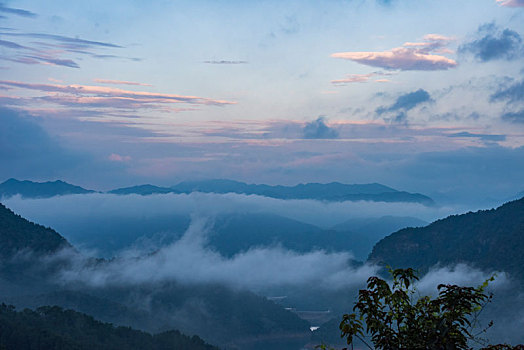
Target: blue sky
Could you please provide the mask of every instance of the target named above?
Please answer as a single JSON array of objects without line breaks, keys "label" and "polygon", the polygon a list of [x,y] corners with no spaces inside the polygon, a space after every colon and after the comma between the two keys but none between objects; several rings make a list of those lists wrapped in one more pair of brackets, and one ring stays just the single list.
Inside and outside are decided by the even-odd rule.
[{"label": "blue sky", "polygon": [[225,177],[250,182],[291,184],[309,181],[359,183],[380,182],[393,187],[449,198],[454,196],[503,199],[524,189],[524,0],[480,0],[448,1],[402,0],[334,1],[97,1],[82,2],[50,1],[5,1],[0,3],[0,97],[2,125],[0,180],[12,177],[37,180],[63,179],[92,188],[102,189],[145,182],[169,185],[185,179]]}]

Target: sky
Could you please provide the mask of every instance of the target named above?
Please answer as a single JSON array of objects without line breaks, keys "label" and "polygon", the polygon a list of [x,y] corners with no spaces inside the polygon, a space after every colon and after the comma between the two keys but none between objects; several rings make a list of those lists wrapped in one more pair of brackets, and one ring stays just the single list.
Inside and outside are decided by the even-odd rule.
[{"label": "sky", "polygon": [[169,186],[186,179],[228,178],[252,183],[289,184],[308,182],[381,183],[402,190],[427,194],[439,200],[501,201],[524,190],[524,0],[450,0],[202,1],[23,1],[0,1],[0,182],[12,177],[40,181],[60,179],[97,190],[147,183]]}]

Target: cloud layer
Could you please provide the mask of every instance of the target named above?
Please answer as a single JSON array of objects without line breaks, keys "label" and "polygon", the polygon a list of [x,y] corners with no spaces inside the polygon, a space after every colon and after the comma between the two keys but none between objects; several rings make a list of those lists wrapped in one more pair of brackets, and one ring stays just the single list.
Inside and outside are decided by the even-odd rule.
[{"label": "cloud layer", "polygon": [[347,253],[330,254],[322,251],[301,254],[278,248],[254,248],[230,258],[226,258],[217,253],[205,248],[206,221],[202,219],[194,219],[187,231],[179,241],[164,247],[152,254],[135,257],[136,251],[123,254],[124,258],[117,258],[102,266],[87,267],[80,264],[70,270],[64,270],[61,276],[63,283],[74,283],[83,282],[91,286],[148,284],[169,281],[177,281],[185,284],[214,283],[224,284],[231,287],[249,289],[253,291],[286,287],[321,286],[326,289],[347,287],[360,284],[376,271],[375,267],[366,265],[353,269],[349,264],[351,256]]}]

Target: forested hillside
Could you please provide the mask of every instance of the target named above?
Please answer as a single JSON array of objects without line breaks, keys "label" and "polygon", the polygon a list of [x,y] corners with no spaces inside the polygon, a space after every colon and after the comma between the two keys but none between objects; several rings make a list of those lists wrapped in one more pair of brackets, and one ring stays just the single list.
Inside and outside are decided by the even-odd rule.
[{"label": "forested hillside", "polygon": [[17,215],[0,203],[0,257],[6,258],[25,250],[38,254],[51,253],[65,247],[70,247],[69,243],[60,235],[52,229],[31,222]]},{"label": "forested hillside", "polygon": [[388,264],[396,268],[412,267],[424,271],[438,263],[443,265],[463,262],[484,269],[505,271],[524,281],[524,198],[504,204],[496,209],[486,210],[448,217],[421,228],[407,228],[396,232],[378,242],[369,257],[369,261]]},{"label": "forested hillside", "polygon": [[98,321],[92,317],[72,310],[65,310],[56,306],[41,307],[33,311],[28,309],[21,311],[16,311],[14,307],[3,304],[0,307],[0,348],[11,350],[47,350],[51,349],[78,350],[111,350],[115,349],[124,350],[140,350],[144,349],[159,350],[213,350],[218,348],[207,344],[197,336],[189,337],[177,331],[168,331],[153,335],[126,327],[116,327],[111,324]]}]

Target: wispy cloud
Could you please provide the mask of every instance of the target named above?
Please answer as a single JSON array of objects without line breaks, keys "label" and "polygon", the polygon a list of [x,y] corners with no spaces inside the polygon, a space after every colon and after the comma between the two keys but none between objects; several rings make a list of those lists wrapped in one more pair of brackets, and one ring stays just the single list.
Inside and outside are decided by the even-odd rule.
[{"label": "wispy cloud", "polygon": [[453,133],[448,135],[448,137],[465,138],[477,138],[483,141],[505,141],[506,139],[506,135],[496,134],[479,134],[467,132],[459,132],[457,133]]},{"label": "wispy cloud", "polygon": [[369,66],[380,67],[385,69],[402,70],[444,70],[456,67],[457,62],[440,54],[444,53],[451,53],[446,47],[451,38],[436,34],[429,34],[424,37],[422,42],[405,42],[402,47],[393,48],[387,51],[371,52],[343,52],[331,54],[331,57],[349,60]]},{"label": "wispy cloud", "polygon": [[104,79],[94,79],[94,82],[103,84],[122,85],[142,86],[153,86],[150,84],[143,83],[128,81],[114,80]]},{"label": "wispy cloud", "polygon": [[27,49],[27,47],[23,46],[11,41],[1,40],[0,41],[0,46],[1,46],[14,49]]},{"label": "wispy cloud", "polygon": [[113,153],[109,155],[108,160],[115,162],[126,162],[131,160],[132,158],[129,156],[128,155],[124,156],[116,153]]},{"label": "wispy cloud", "polygon": [[431,97],[429,93],[422,89],[420,89],[413,92],[407,93],[399,96],[396,100],[391,106],[387,107],[381,107],[377,108],[376,113],[380,115],[387,112],[408,111],[423,103],[431,101]]},{"label": "wispy cloud", "polygon": [[8,14],[11,14],[24,17],[35,17],[38,16],[34,13],[30,11],[22,9],[7,7],[4,3],[0,3],[0,12]]},{"label": "wispy cloud", "polygon": [[42,55],[22,55],[14,57],[0,57],[0,59],[13,62],[27,64],[47,64],[59,66],[63,66],[73,68],[79,68],[79,65],[74,61],[70,59],[63,59],[50,57]]},{"label": "wispy cloud", "polygon": [[524,123],[524,110],[519,110],[521,111],[513,112],[509,112],[502,115],[502,119],[513,123]]},{"label": "wispy cloud", "polygon": [[[97,98],[104,98],[109,99],[116,98],[117,103],[124,99],[129,99],[134,102],[141,102],[180,103],[198,104],[209,105],[221,105],[234,104],[235,102],[222,100],[218,100],[195,96],[188,96],[172,94],[146,92],[142,91],[133,91],[107,87],[98,86],[78,85],[38,84],[11,81],[0,81],[0,85],[20,88],[45,92],[52,92],[65,93],[69,95],[66,99],[69,103],[73,103],[77,101],[82,104],[82,99],[92,98],[96,101]],[[55,96],[57,102],[60,101],[60,96]]]},{"label": "wispy cloud", "polygon": [[59,35],[43,33],[25,33],[5,32],[0,33],[0,34],[5,36],[22,37],[50,40],[54,41],[68,44],[77,46],[69,46],[72,47],[97,47],[118,48],[122,48],[122,46],[116,44],[105,42],[88,40]]},{"label": "wispy cloud", "polygon": [[496,0],[496,1],[500,6],[511,7],[524,7],[524,0]]},{"label": "wispy cloud", "polygon": [[207,60],[202,63],[211,64],[223,64],[230,65],[241,64],[245,64],[249,63],[247,61],[239,60]]},{"label": "wispy cloud", "polygon": [[[352,83],[364,83],[369,81],[375,77],[389,76],[394,73],[378,72],[373,72],[366,74],[349,74],[344,78],[330,81],[333,85],[346,85]],[[385,79],[375,79],[374,82],[388,82],[391,80]]]},{"label": "wispy cloud", "polygon": [[0,40],[0,46],[10,49],[0,59],[7,61],[25,64],[48,64],[72,68],[79,68],[79,64],[74,60],[65,56],[74,54],[79,55],[83,55],[99,59],[119,59],[140,60],[136,58],[123,57],[111,54],[102,54],[97,51],[107,49],[119,49],[123,47],[116,44],[105,42],[88,40],[59,35],[40,33],[23,33],[2,29],[0,35],[4,37],[10,37],[17,40],[26,41],[29,39],[38,39],[38,41],[32,41],[21,43],[10,40]]},{"label": "wispy cloud", "polygon": [[520,102],[524,100],[524,79],[519,82],[515,82],[509,86],[501,87],[494,93],[490,96],[491,101],[507,101],[511,103]]}]

